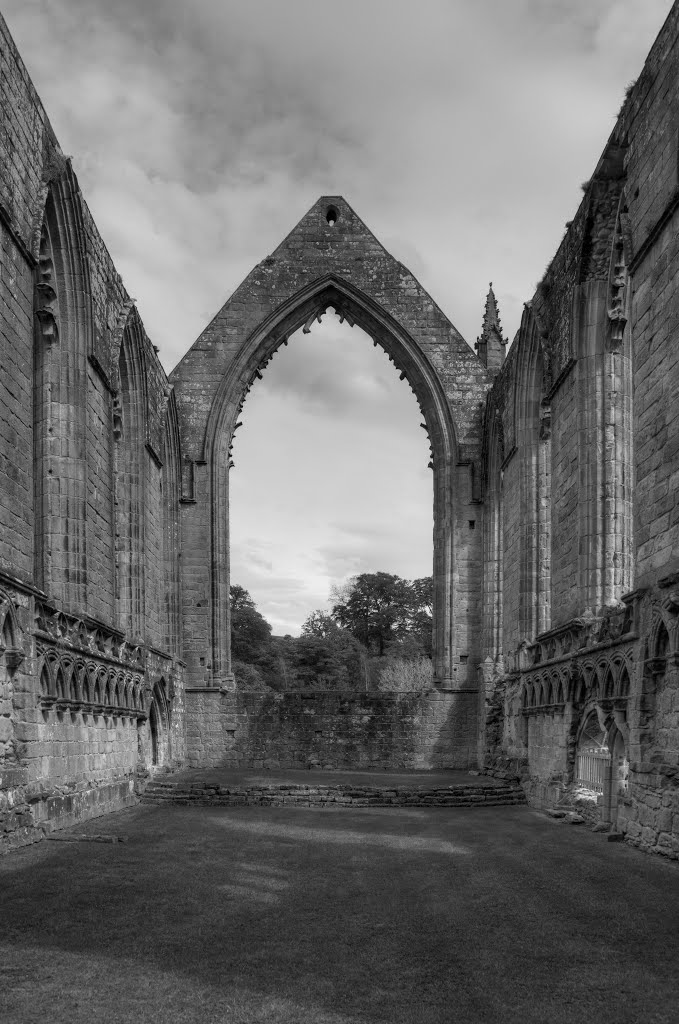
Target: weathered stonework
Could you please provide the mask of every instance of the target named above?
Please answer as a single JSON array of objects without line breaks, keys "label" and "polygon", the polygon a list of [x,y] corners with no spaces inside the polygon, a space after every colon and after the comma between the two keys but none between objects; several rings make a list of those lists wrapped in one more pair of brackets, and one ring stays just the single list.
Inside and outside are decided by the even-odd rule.
[{"label": "weathered stonework", "polygon": [[[527,308],[520,331],[489,395],[486,409],[484,455],[486,526],[483,549],[487,580],[484,592],[485,763],[488,771],[508,768],[522,778],[529,798],[542,807],[566,800],[587,771],[598,793],[599,817],[639,846],[675,857],[679,842],[677,747],[674,664],[677,653],[677,610],[673,597],[679,552],[679,514],[675,515],[679,469],[676,418],[670,413],[679,378],[674,338],[679,290],[679,153],[676,130],[679,60],[679,6],[675,4],[623,109],[561,245]],[[597,730],[601,747],[585,742]]]},{"label": "weathered stonework", "polygon": [[306,329],[330,307],[352,324],[357,323],[383,348],[416,394],[431,442],[434,479],[434,679],[439,690],[476,690],[475,674],[469,668],[478,657],[481,588],[477,569],[481,556],[481,542],[468,528],[479,499],[473,488],[474,465],[478,477],[481,436],[481,406],[491,377],[446,317],[403,265],[392,259],[342,197],[322,197],[276,250],[254,269],[208,326],[172,374],[184,459],[192,461],[191,500],[183,509],[185,654],[191,679],[219,686],[231,683],[229,639],[229,569],[228,506],[230,450],[238,416],[247,393],[278,347],[299,327]]},{"label": "weathered stonework", "polygon": [[182,713],[184,670],[179,643],[177,560],[178,547],[179,447],[175,410],[164,372],[90,216],[69,161],[64,158],[4,23],[0,18],[0,334],[3,369],[0,386],[0,849],[31,841],[56,824],[60,826],[134,801],[137,776],[164,764],[181,764],[185,756]]},{"label": "weathered stonework", "polygon": [[216,687],[187,692],[187,730],[188,762],[191,767],[214,766],[298,769],[422,769],[467,767],[476,762],[476,694],[432,691],[419,693],[296,692],[264,694],[220,691]]},{"label": "weathered stonework", "polygon": [[[492,288],[475,354],[414,277],[388,253],[342,197],[321,197],[273,253],[253,269],[167,379],[134,304],[120,280],[5,26],[0,18],[0,612],[0,848],[40,839],[44,830],[129,804],[150,773],[177,765],[366,768],[483,766],[489,773],[521,779],[530,801],[541,806],[568,801],[579,784],[590,783],[600,818],[642,848],[679,858],[679,421],[672,406],[679,389],[679,3],[675,3],[626,102],[557,251],[525,312],[508,356]],[[237,692],[231,671],[229,629],[229,467],[233,435],[245,396],[278,346],[332,307],[382,345],[417,397],[431,443],[434,484],[434,689],[422,694],[260,694]]]}]

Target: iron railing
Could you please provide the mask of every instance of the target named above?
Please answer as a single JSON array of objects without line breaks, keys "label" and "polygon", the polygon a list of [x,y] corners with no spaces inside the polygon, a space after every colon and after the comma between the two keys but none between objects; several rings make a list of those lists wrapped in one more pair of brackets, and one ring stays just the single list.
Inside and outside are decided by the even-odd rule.
[{"label": "iron railing", "polygon": [[598,793],[603,793],[606,773],[610,765],[611,760],[609,752],[587,751],[577,754],[576,777],[576,782]]}]

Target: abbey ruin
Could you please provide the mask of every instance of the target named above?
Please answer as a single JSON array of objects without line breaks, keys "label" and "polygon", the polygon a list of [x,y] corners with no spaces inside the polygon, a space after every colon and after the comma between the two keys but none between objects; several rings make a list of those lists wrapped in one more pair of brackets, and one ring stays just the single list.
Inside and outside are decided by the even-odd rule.
[{"label": "abbey ruin", "polygon": [[[322,196],[277,248],[254,268],[168,377],[106,249],[11,38],[1,18],[0,249],[0,396],[0,846],[11,848],[41,838],[44,828],[59,827],[134,803],[143,780],[159,768],[215,766],[374,768],[467,768],[519,779],[532,805],[550,808],[577,782],[599,791],[599,818],[643,849],[679,858],[679,422],[672,412],[679,386],[679,5],[675,3],[624,105],[551,263],[525,308],[520,329],[508,348],[491,289],[475,353],[409,271],[386,251],[342,196]],[[229,635],[229,471],[232,436],[247,392],[277,347],[329,308],[362,327],[386,352],[417,395],[431,444],[434,487],[434,679],[422,694],[242,692],[233,681]]]}]

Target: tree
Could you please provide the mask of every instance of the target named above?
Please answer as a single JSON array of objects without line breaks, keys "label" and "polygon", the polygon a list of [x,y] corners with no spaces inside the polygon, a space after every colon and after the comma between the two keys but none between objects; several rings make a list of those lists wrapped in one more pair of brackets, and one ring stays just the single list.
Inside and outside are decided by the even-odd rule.
[{"label": "tree", "polygon": [[244,588],[237,584],[230,585],[230,601],[232,614],[245,608],[249,608],[254,609],[256,606],[248,591]]},{"label": "tree", "polygon": [[370,652],[383,656],[388,643],[395,639],[407,629],[410,611],[411,595],[409,582],[391,574],[380,572],[369,574],[363,574],[353,577],[343,591],[336,590],[333,595],[336,600],[331,612],[332,618],[341,626],[349,630]]},{"label": "tree", "polygon": [[231,647],[233,659],[251,665],[261,664],[269,655],[271,643],[271,626],[258,611],[248,591],[238,585],[232,585],[230,590],[231,604]]},{"label": "tree", "polygon": [[433,577],[427,577],[414,580],[411,585],[412,597],[411,619],[409,629],[409,636],[418,643],[423,654],[428,657],[432,657],[432,623],[433,601]]},{"label": "tree", "polygon": [[353,689],[367,685],[366,650],[350,631],[339,626],[328,612],[317,610],[310,614],[302,627],[301,636],[293,641],[292,650],[296,674],[299,680],[312,684],[316,680],[326,688]]},{"label": "tree", "polygon": [[348,631],[372,653],[382,657],[391,649],[402,648],[405,657],[431,656],[432,634],[432,577],[409,581],[392,574],[379,572],[355,576],[340,587],[334,589],[331,596],[334,600],[330,618]]},{"label": "tree", "polygon": [[330,614],[318,608],[308,616],[301,628],[301,636],[306,637],[313,637],[319,639],[325,639],[335,635],[340,632],[340,628]]}]

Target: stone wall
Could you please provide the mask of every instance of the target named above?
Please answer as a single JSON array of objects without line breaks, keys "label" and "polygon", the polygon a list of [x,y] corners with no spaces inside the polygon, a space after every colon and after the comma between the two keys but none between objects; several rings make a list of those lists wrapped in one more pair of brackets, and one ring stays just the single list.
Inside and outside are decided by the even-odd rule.
[{"label": "stone wall", "polygon": [[679,848],[676,721],[672,668],[678,652],[676,582],[679,565],[679,430],[673,408],[679,388],[679,359],[675,342],[679,322],[679,4],[674,4],[640,75],[626,97],[613,130],[556,253],[527,307],[516,339],[486,402],[484,464],[502,466],[499,474],[488,476],[484,498],[499,505],[500,537],[486,531],[484,557],[498,564],[503,586],[498,609],[489,588],[484,613],[483,670],[487,698],[485,762],[489,771],[512,764],[533,802],[545,807],[567,796],[576,774],[575,743],[586,716],[595,712],[611,749],[621,754],[625,781],[611,773],[599,802],[602,818],[644,848],[674,855]]},{"label": "stone wall", "polygon": [[312,691],[262,694],[221,691],[214,688],[188,689],[185,695],[189,765],[269,768],[386,769],[468,768],[477,764],[474,727],[476,720],[476,694],[441,693],[435,690],[418,693],[371,693]]},{"label": "stone wall", "polygon": [[[180,691],[184,681],[178,629],[169,612],[178,606],[177,546],[165,542],[177,532],[179,485],[175,468],[180,461],[174,401],[163,370],[87,208],[70,161],[65,158],[6,27],[0,17],[0,353],[3,371],[0,383],[0,751],[0,845],[27,840],[39,824],[65,823],[133,800],[135,772],[185,757]],[[127,493],[121,484],[122,448],[136,471],[137,493]],[[138,529],[141,508],[146,518],[143,531]],[[132,372],[120,373],[123,359]]]}]

